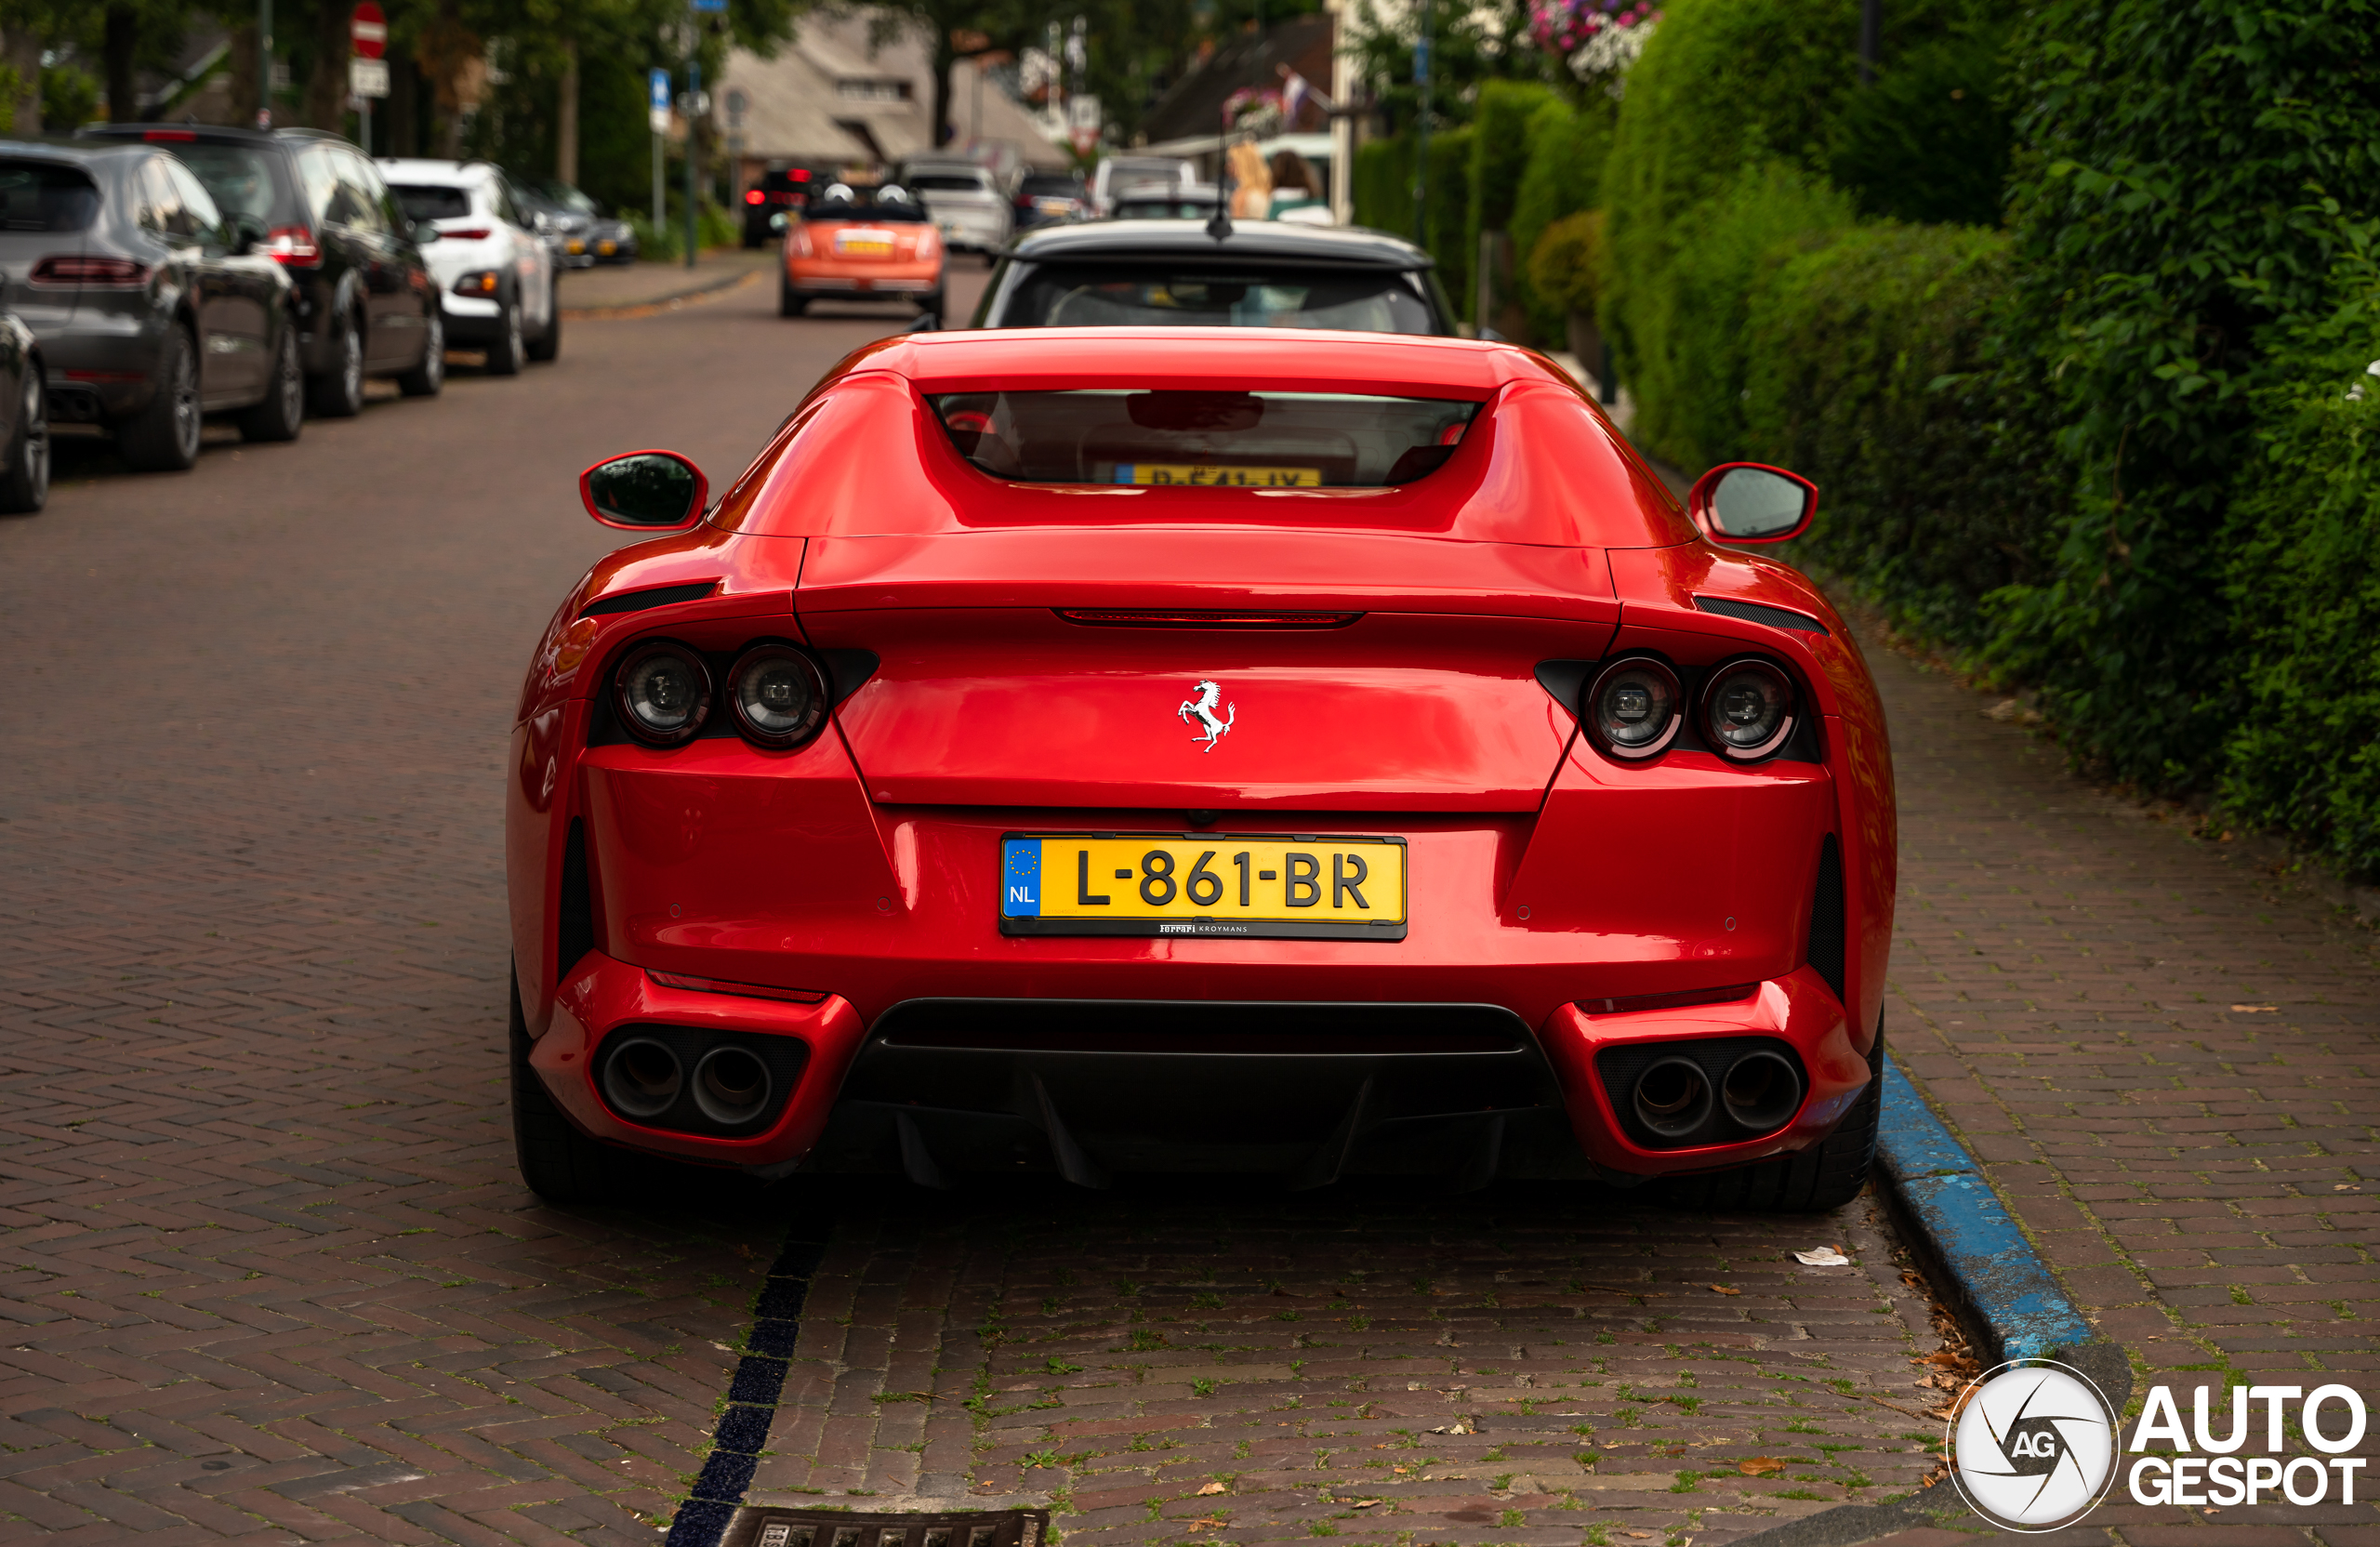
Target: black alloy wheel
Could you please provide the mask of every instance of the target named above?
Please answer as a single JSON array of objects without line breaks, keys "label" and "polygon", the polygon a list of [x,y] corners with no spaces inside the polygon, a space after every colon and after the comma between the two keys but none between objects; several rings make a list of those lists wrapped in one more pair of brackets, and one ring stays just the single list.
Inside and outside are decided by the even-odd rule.
[{"label": "black alloy wheel", "polygon": [[187,328],[176,324],[165,331],[156,394],[145,408],[117,427],[118,450],[128,466],[139,471],[179,471],[189,469],[197,460],[203,430],[195,342]]},{"label": "black alloy wheel", "polygon": [[8,513],[33,513],[43,509],[49,485],[51,451],[46,416],[46,393],[38,358],[28,357],[17,432],[5,469],[0,469],[0,510]]},{"label": "black alloy wheel", "polygon": [[324,417],[351,417],[361,413],[364,403],[364,340],[362,327],[351,312],[342,312],[336,322],[333,368],[312,380],[312,406],[317,416]]},{"label": "black alloy wheel", "polygon": [[287,322],[282,329],[282,340],[263,400],[241,413],[237,423],[244,440],[254,442],[288,442],[297,439],[302,428],[306,404],[305,384],[294,322]]},{"label": "black alloy wheel", "polygon": [[519,306],[509,301],[504,301],[498,322],[498,337],[486,349],[486,371],[491,376],[509,377],[520,375],[525,355]]},{"label": "black alloy wheel", "polygon": [[401,393],[410,397],[432,397],[441,393],[445,375],[445,345],[442,307],[433,299],[423,327],[425,345],[421,359],[414,368],[400,375],[397,379]]}]

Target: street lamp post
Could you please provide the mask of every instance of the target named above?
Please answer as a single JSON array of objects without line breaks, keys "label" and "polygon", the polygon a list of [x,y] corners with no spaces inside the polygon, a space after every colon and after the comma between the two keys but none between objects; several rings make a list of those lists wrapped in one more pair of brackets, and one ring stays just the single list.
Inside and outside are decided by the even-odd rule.
[{"label": "street lamp post", "polygon": [[1414,51],[1414,68],[1419,101],[1416,122],[1416,162],[1413,186],[1415,237],[1417,245],[1427,246],[1427,204],[1428,159],[1431,110],[1431,37],[1433,16],[1432,0],[1422,0],[1420,11],[1420,29]]}]

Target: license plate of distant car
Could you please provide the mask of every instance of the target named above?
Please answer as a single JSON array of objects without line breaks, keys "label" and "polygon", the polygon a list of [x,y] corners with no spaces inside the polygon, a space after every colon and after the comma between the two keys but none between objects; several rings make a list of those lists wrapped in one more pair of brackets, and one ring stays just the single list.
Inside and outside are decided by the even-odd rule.
[{"label": "license plate of distant car", "polygon": [[1008,934],[1402,940],[1406,933],[1406,845],[1402,839],[1371,837],[1297,837],[1210,834],[1091,834],[1010,833],[1002,838],[1001,928]]}]

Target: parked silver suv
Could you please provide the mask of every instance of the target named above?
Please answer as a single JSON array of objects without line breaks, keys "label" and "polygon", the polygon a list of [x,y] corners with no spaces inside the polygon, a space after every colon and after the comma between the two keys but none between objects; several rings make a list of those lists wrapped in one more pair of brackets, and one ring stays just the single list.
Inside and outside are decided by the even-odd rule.
[{"label": "parked silver suv", "polygon": [[126,462],[143,470],[183,470],[197,459],[204,413],[236,409],[243,435],[253,440],[294,440],[302,426],[305,391],[293,285],[265,249],[266,230],[250,217],[227,223],[204,184],[173,156],[147,145],[58,145],[0,140],[0,272],[11,308],[32,328],[46,364],[52,420],[111,426]]}]

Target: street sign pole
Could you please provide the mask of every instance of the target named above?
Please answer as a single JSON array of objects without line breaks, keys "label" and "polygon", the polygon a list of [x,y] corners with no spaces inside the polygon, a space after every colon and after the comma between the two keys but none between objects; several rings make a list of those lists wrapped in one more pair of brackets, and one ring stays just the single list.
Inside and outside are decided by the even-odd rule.
[{"label": "street sign pole", "polygon": [[686,235],[685,264],[690,270],[696,265],[698,236],[697,200],[697,168],[698,148],[697,119],[701,101],[699,53],[690,53],[688,69],[687,127],[685,167],[685,224]]},{"label": "street sign pole", "polygon": [[361,147],[368,157],[372,152],[372,101],[389,95],[389,70],[384,57],[388,32],[385,15],[377,0],[359,0],[350,16],[351,56],[349,64],[350,93],[359,110]]},{"label": "street sign pole", "polygon": [[649,126],[651,134],[652,175],[652,230],[657,239],[666,230],[664,150],[665,139],[670,125],[670,86],[668,72],[656,68],[648,71]]},{"label": "street sign pole", "polygon": [[1414,50],[1414,70],[1419,97],[1416,125],[1416,162],[1413,187],[1416,245],[1427,247],[1428,233],[1426,218],[1429,138],[1431,112],[1431,54],[1432,0],[1421,0],[1419,34]]},{"label": "street sign pole", "polygon": [[256,123],[258,128],[270,128],[271,124],[272,62],[272,0],[258,0],[258,102]]}]

